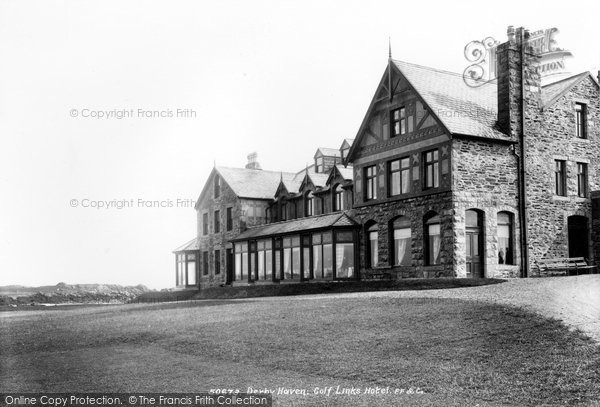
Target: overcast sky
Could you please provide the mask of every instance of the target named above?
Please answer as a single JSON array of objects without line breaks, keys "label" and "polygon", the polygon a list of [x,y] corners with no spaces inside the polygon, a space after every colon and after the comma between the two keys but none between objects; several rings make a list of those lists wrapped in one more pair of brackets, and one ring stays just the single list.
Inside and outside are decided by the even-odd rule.
[{"label": "overcast sky", "polygon": [[[256,150],[263,169],[294,171],[306,166],[318,146],[339,147],[343,138],[354,138],[387,63],[388,37],[392,38],[393,58],[462,73],[467,64],[462,51],[467,42],[491,36],[504,42],[508,25],[524,26],[532,30],[559,27],[558,45],[573,52],[568,68],[575,72],[600,68],[600,28],[597,22],[600,9],[597,0],[573,2],[527,1],[502,2],[298,1],[138,1],[0,1],[0,217],[0,284],[110,283],[140,284],[158,288],[174,286],[174,248],[195,237],[195,213],[190,202],[196,200],[215,161],[219,165],[243,167],[248,153]],[[82,206],[97,201],[128,202],[129,207],[102,209]],[[130,112],[132,117],[87,118],[102,111]],[[140,200],[171,202],[172,207],[140,207]],[[140,117],[139,109],[164,112],[174,117]]]}]

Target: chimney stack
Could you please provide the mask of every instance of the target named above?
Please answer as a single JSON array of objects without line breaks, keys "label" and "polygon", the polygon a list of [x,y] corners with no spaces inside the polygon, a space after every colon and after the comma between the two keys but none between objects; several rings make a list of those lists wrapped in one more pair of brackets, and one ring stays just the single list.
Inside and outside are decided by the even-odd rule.
[{"label": "chimney stack", "polygon": [[497,123],[499,128],[508,135],[515,139],[522,133],[523,119],[521,110],[524,102],[526,110],[537,107],[540,97],[541,81],[537,51],[528,44],[530,35],[529,31],[521,27],[516,29],[510,25],[507,30],[508,41],[497,46],[497,90],[498,112]]},{"label": "chimney stack", "polygon": [[247,156],[248,162],[245,167],[247,169],[262,170],[257,160],[257,156],[258,156],[256,152],[252,152],[254,153],[251,153]]}]

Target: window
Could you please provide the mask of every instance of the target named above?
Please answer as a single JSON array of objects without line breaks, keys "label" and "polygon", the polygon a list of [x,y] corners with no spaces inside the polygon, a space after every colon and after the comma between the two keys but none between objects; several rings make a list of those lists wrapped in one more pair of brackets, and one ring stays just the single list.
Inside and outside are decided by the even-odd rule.
[{"label": "window", "polygon": [[561,196],[566,196],[566,161],[562,160],[555,160],[555,194]]},{"label": "window", "polygon": [[513,249],[514,245],[513,238],[513,217],[511,213],[507,212],[499,212],[497,216],[498,232],[498,264],[506,264],[510,265],[514,264],[514,260]]},{"label": "window", "polygon": [[214,212],[214,233],[219,233],[220,231],[220,212],[221,211],[217,210],[215,211]]},{"label": "window", "polygon": [[438,150],[433,150],[424,153],[424,183],[424,188],[426,189],[439,187],[439,159]]},{"label": "window", "polygon": [[587,105],[583,103],[575,103],[576,117],[576,129],[577,137],[584,139],[587,138]]},{"label": "window", "polygon": [[392,126],[391,133],[392,137],[400,135],[406,134],[406,112],[404,107],[397,109],[393,110],[391,116],[391,122]]},{"label": "window", "polygon": [[366,200],[377,199],[376,179],[377,173],[376,166],[370,166],[365,168],[365,194]]},{"label": "window", "polygon": [[411,266],[411,232],[410,219],[403,216],[396,219],[392,222],[392,226],[393,248],[393,266]]},{"label": "window", "polygon": [[322,155],[321,157],[317,157],[315,161],[315,167],[316,167],[315,171],[318,173],[322,173],[324,170],[324,158]]},{"label": "window", "polygon": [[186,256],[187,260],[187,285],[196,285],[196,254],[192,253],[188,253]]},{"label": "window", "polygon": [[242,281],[248,272],[248,247],[247,243],[235,243],[235,280]]},{"label": "window", "polygon": [[283,275],[283,279],[296,279],[300,277],[300,239],[298,235],[293,237],[288,237],[283,239],[284,270]]},{"label": "window", "polygon": [[368,255],[369,267],[373,268],[378,266],[378,228],[377,224],[374,224],[368,228],[367,231],[369,246]]},{"label": "window", "polygon": [[306,195],[305,206],[305,216],[313,216],[314,214],[314,197],[312,191]]},{"label": "window", "polygon": [[587,164],[583,163],[577,163],[577,170],[578,192],[578,196],[581,197],[586,197],[587,195]]},{"label": "window", "polygon": [[226,227],[227,231],[231,231],[233,227],[232,210],[232,208],[231,207],[226,209]]},{"label": "window", "polygon": [[185,276],[185,254],[177,254],[176,257],[177,268],[176,269],[176,285],[178,286],[182,286],[186,285]]},{"label": "window", "polygon": [[286,204],[285,202],[281,204],[281,215],[280,219],[283,221],[287,220],[287,202]]},{"label": "window", "polygon": [[410,161],[408,157],[392,161],[388,163],[389,173],[389,185],[388,189],[390,197],[410,192]]},{"label": "window", "polygon": [[292,201],[294,202],[290,202],[290,219],[296,219],[297,217],[297,201]]},{"label": "window", "polygon": [[209,273],[209,265],[208,252],[206,251],[202,253],[203,263],[203,275],[208,275]]},{"label": "window", "polygon": [[256,280],[270,280],[272,271],[272,240],[268,239],[263,240],[259,240],[257,243],[257,267]]},{"label": "window", "polygon": [[425,255],[426,265],[435,265],[440,264],[440,250],[441,246],[440,223],[440,219],[437,214],[433,214],[426,220],[425,225]]},{"label": "window", "polygon": [[215,250],[214,255],[214,274],[216,275],[220,274],[220,265],[221,263],[220,252],[221,254],[220,250]]},{"label": "window", "polygon": [[334,194],[334,211],[341,211],[345,209],[344,198],[343,190],[341,184],[339,184],[335,187]]},{"label": "window", "polygon": [[207,235],[208,233],[208,213],[204,213],[203,216],[203,235]]},{"label": "window", "polygon": [[336,278],[350,278],[354,277],[354,250],[353,235],[352,231],[338,231],[336,234]]},{"label": "window", "polygon": [[333,266],[332,235],[330,231],[326,233],[317,233],[312,235],[313,253],[313,279],[333,278]]},{"label": "window", "polygon": [[220,186],[221,182],[220,181],[220,177],[217,175],[215,175],[214,182],[214,197],[215,199],[219,197],[220,195]]},{"label": "window", "polygon": [[311,279],[311,263],[310,265],[311,259],[311,235],[303,235],[302,238],[302,254],[303,258],[302,265],[302,278],[306,280]]}]

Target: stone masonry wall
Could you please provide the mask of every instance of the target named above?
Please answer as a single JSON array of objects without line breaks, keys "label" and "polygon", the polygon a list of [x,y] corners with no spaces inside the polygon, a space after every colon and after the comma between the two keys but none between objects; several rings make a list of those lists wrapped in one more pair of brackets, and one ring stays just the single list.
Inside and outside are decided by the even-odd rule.
[{"label": "stone masonry wall", "polygon": [[[267,206],[267,201],[246,199],[240,200],[222,179],[219,198],[214,199],[212,183],[216,172],[213,172],[207,181],[209,188],[202,200],[197,207],[198,238],[200,258],[199,284],[201,288],[220,285],[226,282],[227,274],[227,265],[226,250],[234,247],[229,241],[238,235],[248,227],[259,225],[265,223],[265,210]],[[214,233],[214,210],[220,210],[220,233]],[[232,207],[232,231],[227,231],[227,207]],[[220,273],[215,275],[215,250],[220,250]],[[208,234],[204,236],[202,221],[204,212],[208,214]],[[203,252],[208,252],[209,263],[208,272],[203,269]]]},{"label": "stone masonry wall", "polygon": [[[452,155],[453,201],[453,218],[454,226],[453,235],[456,260],[455,275],[459,277],[466,277],[466,244],[465,211],[474,209],[483,213],[484,225],[483,231],[484,247],[484,277],[506,278],[511,277],[519,277],[521,257],[519,241],[520,231],[517,196],[518,192],[518,175],[517,158],[513,153],[513,149],[511,145],[455,138],[453,142]],[[514,265],[498,264],[498,245],[497,214],[502,211],[513,214],[513,253]]]},{"label": "stone masonry wall", "polygon": [[594,191],[592,194],[592,236],[594,257],[598,265],[600,256],[600,191]]},{"label": "stone masonry wall", "polygon": [[[416,197],[403,200],[390,201],[374,205],[358,207],[350,211],[349,215],[362,224],[360,235],[360,270],[362,275],[368,268],[366,264],[368,238],[365,227],[372,222],[376,222],[379,228],[378,235],[378,247],[379,267],[389,269],[397,278],[418,277],[455,277],[453,266],[454,262],[452,221],[453,213],[450,191]],[[412,266],[393,266],[389,255],[392,251],[390,245],[394,243],[391,238],[391,221],[399,216],[406,216],[411,220],[412,240],[411,250]],[[440,216],[442,237],[440,254],[441,264],[433,266],[425,266],[424,227],[424,216],[431,211],[437,212]]]},{"label": "stone masonry wall", "polygon": [[[537,259],[559,257],[569,257],[567,220],[569,216],[578,215],[587,217],[589,222],[588,230],[591,230],[592,209],[590,193],[600,189],[600,106],[598,86],[588,76],[571,91],[561,97],[550,106],[544,106],[543,110],[536,106],[528,105],[526,112],[527,185],[530,263],[531,271],[535,271],[534,263]],[[565,160],[567,164],[567,196],[556,196],[555,191],[555,160]],[[576,123],[575,102],[587,103],[588,116],[587,125],[588,134],[587,139],[581,139],[576,136]],[[587,196],[583,198],[577,196],[577,163],[586,163],[588,167],[588,187]],[[596,261],[600,259],[592,252],[591,231],[588,238],[590,242],[590,257]],[[531,102],[535,101],[535,97],[530,97]]]}]

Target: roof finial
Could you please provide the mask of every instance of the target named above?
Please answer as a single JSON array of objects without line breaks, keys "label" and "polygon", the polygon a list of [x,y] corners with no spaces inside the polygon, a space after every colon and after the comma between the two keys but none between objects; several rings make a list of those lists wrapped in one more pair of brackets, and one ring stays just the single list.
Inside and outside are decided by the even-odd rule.
[{"label": "roof finial", "polygon": [[391,42],[391,37],[392,36],[388,37],[388,47],[389,55],[389,59],[392,59],[392,55]]},{"label": "roof finial", "polygon": [[216,168],[216,160],[213,160],[213,167]]}]

